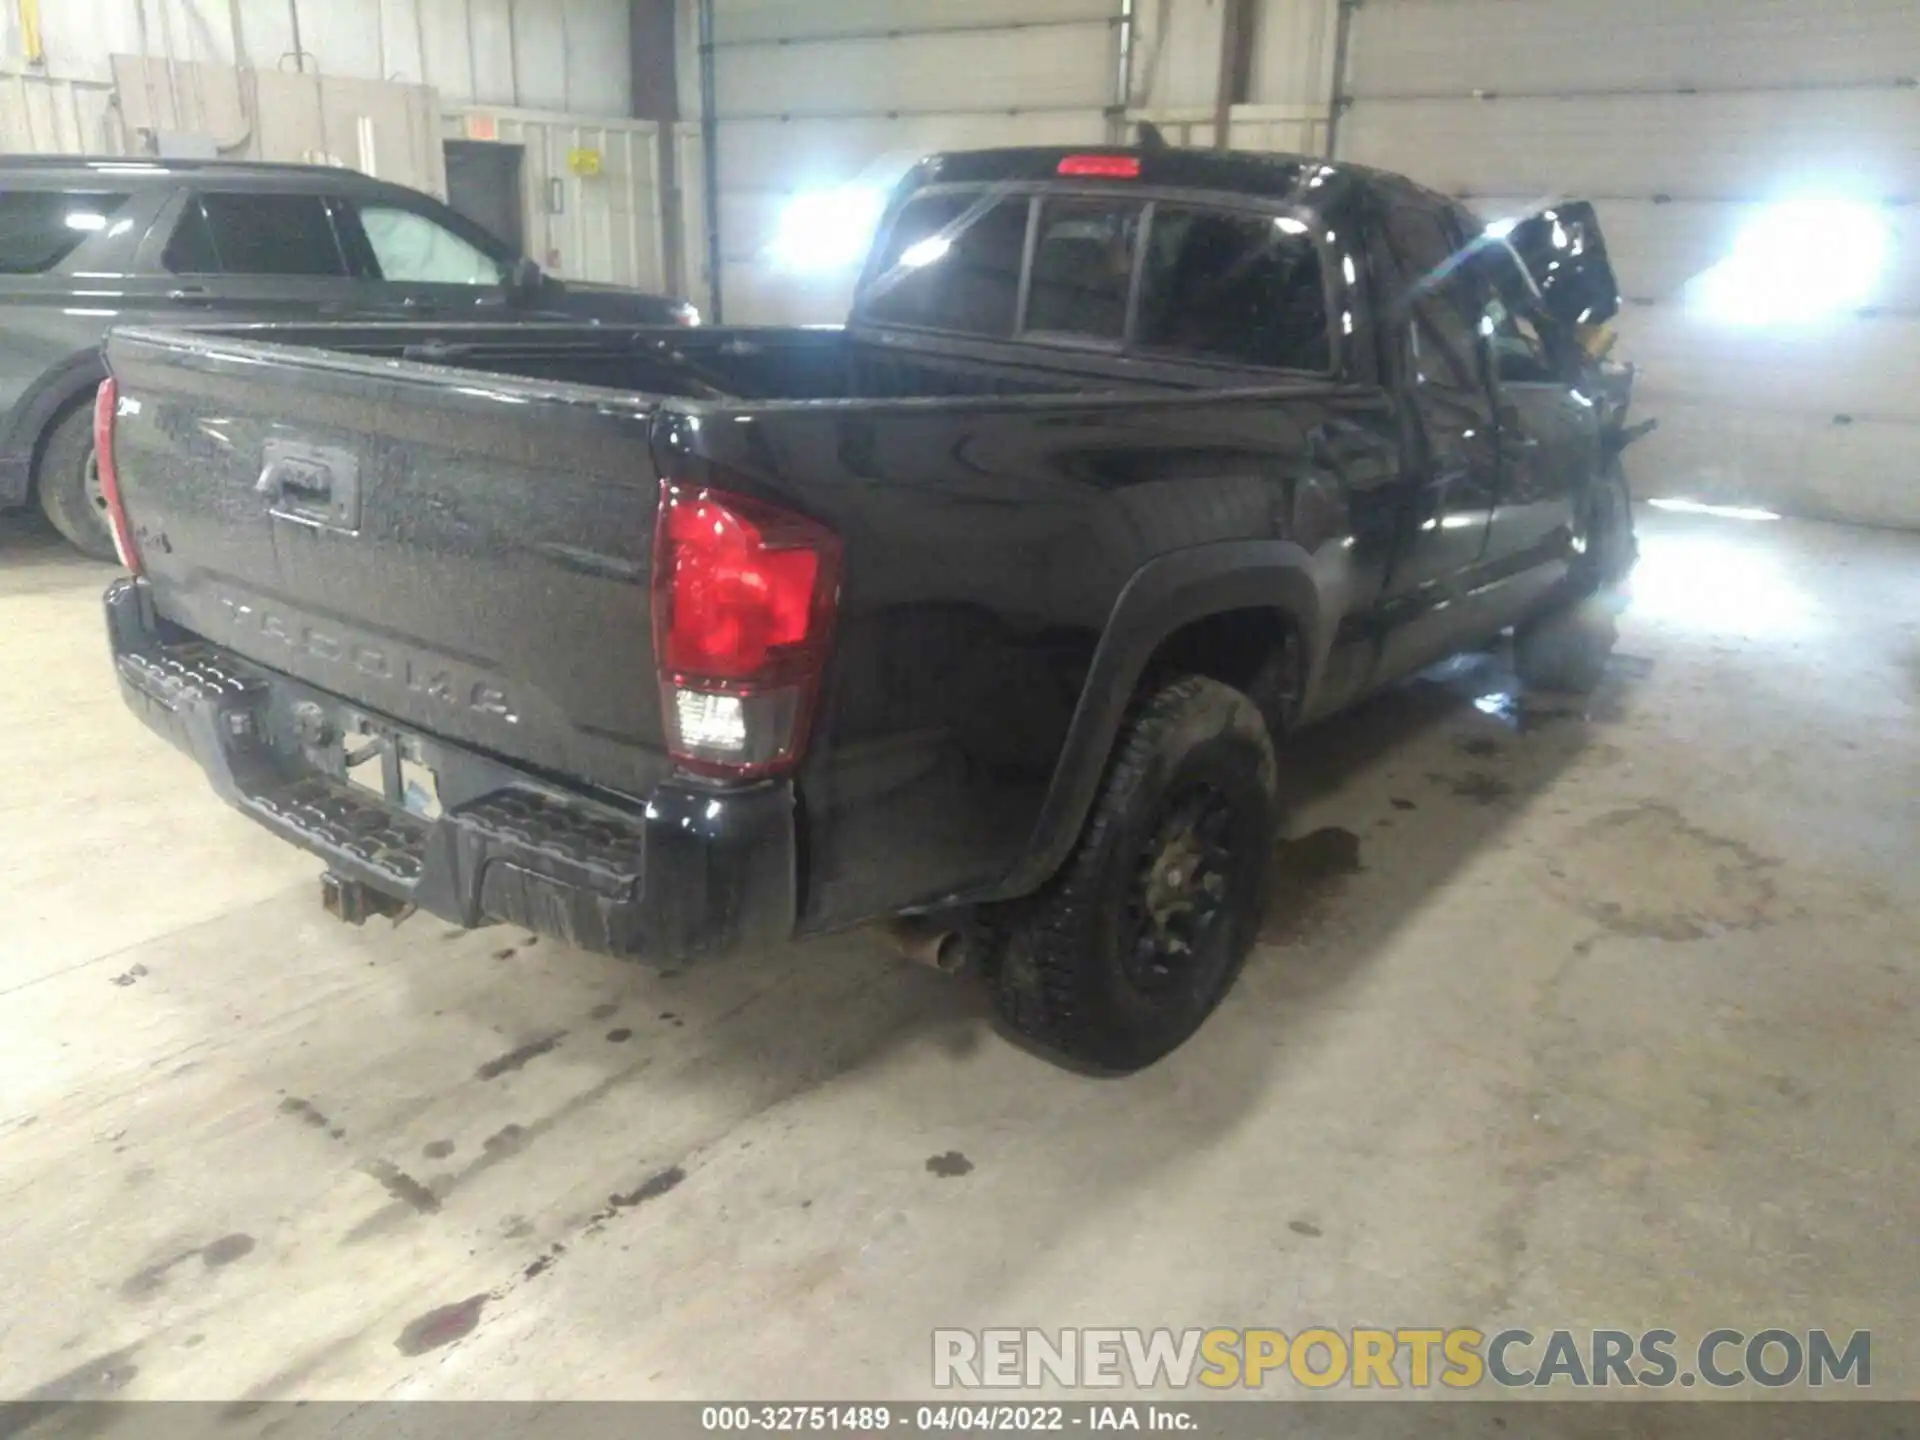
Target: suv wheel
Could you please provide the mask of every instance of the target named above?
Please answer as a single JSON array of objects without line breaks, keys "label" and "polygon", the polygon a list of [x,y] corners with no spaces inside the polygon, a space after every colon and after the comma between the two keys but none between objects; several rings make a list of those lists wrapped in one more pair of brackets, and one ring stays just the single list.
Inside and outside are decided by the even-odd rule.
[{"label": "suv wheel", "polygon": [[1012,1029],[1074,1064],[1111,1073],[1130,1073],[1163,1058],[1193,1034],[1229,990],[1257,933],[1277,818],[1277,768],[1267,727],[1257,706],[1242,693],[1208,679],[1185,678],[1163,687],[1138,709],[1122,735],[1104,787],[1073,854],[1046,889],[995,918],[1004,943],[994,980],[999,1011]]},{"label": "suv wheel", "polygon": [[117,558],[104,493],[100,484],[92,430],[93,416],[91,404],[80,404],[64,415],[53,425],[42,444],[34,481],[42,510],[50,522],[67,540],[92,558],[111,561]]}]

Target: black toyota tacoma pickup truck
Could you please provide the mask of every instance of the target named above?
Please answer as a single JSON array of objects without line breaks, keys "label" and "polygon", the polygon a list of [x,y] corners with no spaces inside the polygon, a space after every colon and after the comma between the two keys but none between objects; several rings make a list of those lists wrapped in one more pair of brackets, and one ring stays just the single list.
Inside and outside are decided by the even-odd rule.
[{"label": "black toyota tacoma pickup truck", "polygon": [[105,489],[129,577],[106,597],[117,677],[136,713],[201,763],[224,798],[325,861],[328,906],[352,920],[417,907],[464,927],[503,921],[599,951],[674,963],[884,919],[943,961],[971,952],[1013,1027],[1073,1062],[1121,1072],[1150,1063],[1189,1037],[1224,994],[1257,930],[1290,734],[1412,670],[1513,629],[1522,673],[1545,683],[1589,680],[1612,634],[1606,610],[1635,553],[1620,453],[1631,374],[1595,359],[1618,298],[1591,208],[1577,204],[1496,228],[1399,177],[1311,159],[1150,149],[967,152],[927,159],[898,188],[844,330],[382,325],[114,332],[98,414]]}]

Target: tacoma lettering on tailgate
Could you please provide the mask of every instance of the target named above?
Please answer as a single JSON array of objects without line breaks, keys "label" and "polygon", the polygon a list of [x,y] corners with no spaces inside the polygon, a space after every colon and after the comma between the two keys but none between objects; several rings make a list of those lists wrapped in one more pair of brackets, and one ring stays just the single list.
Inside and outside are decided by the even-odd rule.
[{"label": "tacoma lettering on tailgate", "polygon": [[219,601],[232,624],[328,666],[349,668],[364,679],[401,686],[408,692],[453,708],[465,709],[516,725],[520,719],[505,691],[489,681],[475,679],[438,659],[417,659],[387,642],[375,643],[363,637],[331,633],[302,618],[280,614],[256,604],[221,595]]}]

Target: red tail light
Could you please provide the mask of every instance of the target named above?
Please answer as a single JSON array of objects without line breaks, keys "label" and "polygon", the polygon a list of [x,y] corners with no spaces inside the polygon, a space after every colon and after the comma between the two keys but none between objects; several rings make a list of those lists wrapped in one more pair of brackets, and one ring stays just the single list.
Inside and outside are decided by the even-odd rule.
[{"label": "red tail light", "polygon": [[95,399],[94,420],[95,461],[118,557],[123,566],[136,575],[142,573],[141,559],[123,503],[114,455],[114,424],[118,408],[117,382],[110,377],[100,385]]},{"label": "red tail light", "polygon": [[1063,158],[1058,164],[1057,173],[1062,176],[1105,178],[1138,178],[1141,173],[1141,162],[1138,156],[1093,154],[1089,155],[1071,155]]},{"label": "red tail light", "polygon": [[841,550],[837,537],[812,520],[757,501],[666,479],[662,484],[657,523],[652,591],[655,645],[669,748],[676,759],[701,772],[736,778],[789,770],[803,757],[838,601]]}]

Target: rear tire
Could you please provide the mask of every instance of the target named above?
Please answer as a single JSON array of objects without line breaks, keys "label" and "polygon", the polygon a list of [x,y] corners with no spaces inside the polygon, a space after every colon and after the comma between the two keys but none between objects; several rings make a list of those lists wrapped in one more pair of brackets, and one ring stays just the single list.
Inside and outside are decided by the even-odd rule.
[{"label": "rear tire", "polygon": [[1616,457],[1593,486],[1583,530],[1585,549],[1576,559],[1568,585],[1568,595],[1541,616],[1516,630],[1514,649],[1515,673],[1529,689],[1585,694],[1599,686],[1618,637],[1617,617],[1627,605],[1630,577],[1638,556],[1630,496],[1622,467]]},{"label": "rear tire", "polygon": [[34,482],[42,512],[63,537],[92,558],[113,562],[116,556],[112,530],[98,479],[92,425],[92,406],[81,403],[57,419],[43,440],[35,469]]},{"label": "rear tire", "polygon": [[1277,768],[1267,726],[1257,706],[1240,692],[1206,678],[1189,677],[1167,684],[1137,710],[1119,738],[1115,758],[1077,846],[1057,876],[1036,897],[1009,906],[991,922],[1003,939],[994,981],[998,1009],[1010,1028],[1066,1062],[1107,1073],[1131,1073],[1162,1059],[1192,1035],[1228,992],[1257,934],[1277,819]]}]

